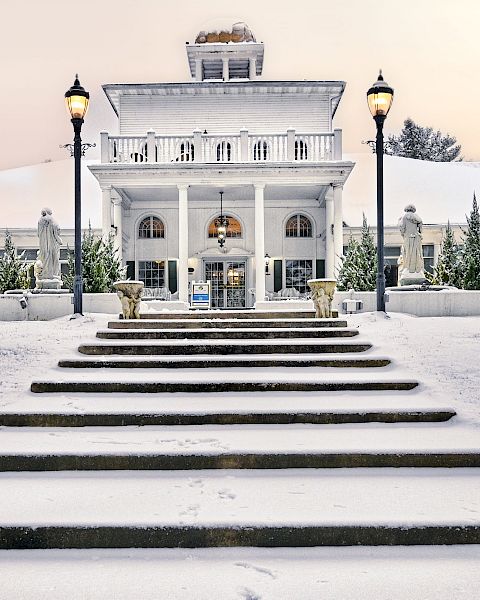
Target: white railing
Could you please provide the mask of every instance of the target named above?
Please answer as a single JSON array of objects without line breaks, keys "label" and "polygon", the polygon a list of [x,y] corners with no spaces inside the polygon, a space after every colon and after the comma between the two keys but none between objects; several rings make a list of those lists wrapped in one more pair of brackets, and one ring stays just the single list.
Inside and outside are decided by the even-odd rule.
[{"label": "white railing", "polygon": [[332,133],[301,133],[289,128],[286,133],[272,134],[249,133],[245,128],[237,134],[219,135],[203,133],[196,129],[191,136],[171,135],[158,135],[153,131],[149,131],[146,136],[109,136],[107,132],[101,132],[101,163],[150,163],[163,164],[177,162],[213,163],[244,162],[322,162],[342,159],[342,131],[337,129]]}]

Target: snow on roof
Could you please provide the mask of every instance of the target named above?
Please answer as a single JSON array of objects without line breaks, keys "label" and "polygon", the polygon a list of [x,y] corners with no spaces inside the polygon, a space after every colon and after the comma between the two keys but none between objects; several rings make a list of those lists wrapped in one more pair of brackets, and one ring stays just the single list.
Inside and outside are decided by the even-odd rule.
[{"label": "snow on roof", "polygon": [[[466,168],[466,166],[479,167],[479,163],[440,163],[389,156],[384,156],[384,225],[396,225],[407,204],[414,204],[424,223],[429,224],[447,223],[448,219],[452,223],[466,223],[466,215],[470,213],[474,190],[480,197],[480,168]],[[376,225],[376,154],[364,153],[343,156],[348,160],[357,163],[344,186],[343,200],[344,220],[350,226],[362,225],[362,211],[366,214],[369,224]]]},{"label": "snow on roof", "polygon": [[[51,208],[55,219],[62,229],[74,228],[74,163],[73,158],[59,161],[54,161],[18,168],[0,171],[0,201],[2,208],[0,223],[0,228],[36,228],[40,214],[41,209],[45,207]],[[99,161],[82,161],[82,226],[87,227],[90,220],[93,229],[101,227],[101,191],[97,181],[86,166]]]}]

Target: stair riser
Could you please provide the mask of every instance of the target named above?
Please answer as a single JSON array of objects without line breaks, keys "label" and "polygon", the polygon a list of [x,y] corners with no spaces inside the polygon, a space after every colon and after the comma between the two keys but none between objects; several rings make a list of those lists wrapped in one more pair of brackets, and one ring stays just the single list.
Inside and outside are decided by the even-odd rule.
[{"label": "stair riser", "polygon": [[239,454],[205,455],[36,455],[29,456],[21,455],[8,455],[0,456],[0,472],[37,471],[68,471],[119,470],[196,470],[219,469],[321,469],[383,467],[389,468],[406,467],[433,468],[480,467],[480,453],[454,454],[450,453],[434,454],[404,454],[400,453],[390,454],[363,454],[346,453],[342,454]]},{"label": "stair riser", "polygon": [[0,527],[0,549],[25,549],[108,548],[165,548],[250,547],[304,547],[327,546],[367,546],[480,544],[480,526],[465,526],[403,527],[395,526],[385,527],[340,525],[325,527],[226,527],[73,527]]},{"label": "stair riser", "polygon": [[293,339],[300,338],[304,339],[313,338],[350,338],[358,335],[358,330],[349,330],[323,329],[319,328],[313,331],[308,330],[295,329],[287,331],[272,330],[252,331],[243,331],[235,330],[226,332],[222,330],[218,331],[212,330],[201,331],[189,330],[153,331],[101,331],[97,332],[97,338],[106,339],[123,339],[127,340],[154,339],[166,340],[173,339],[196,339],[200,340],[211,339],[217,340],[244,339],[248,340],[253,339]]},{"label": "stair riser", "polygon": [[444,422],[455,416],[455,413],[446,411],[432,411],[430,412],[377,412],[355,413],[308,413],[234,414],[230,413],[220,414],[192,415],[165,414],[161,415],[147,414],[10,414],[0,415],[0,426],[15,427],[42,427],[141,426],[156,425],[154,426],[219,425],[260,424],[264,425],[279,424],[336,424],[381,422],[386,423],[431,422]]},{"label": "stair riser", "polygon": [[204,345],[200,344],[190,345],[176,345],[162,344],[148,345],[118,344],[114,346],[97,344],[96,345],[84,344],[79,346],[79,353],[90,355],[122,355],[126,356],[175,355],[227,355],[250,354],[306,354],[363,352],[371,349],[371,344],[317,344],[310,344],[294,345],[287,343],[283,344],[238,344],[234,345],[220,344]]},{"label": "stair riser", "polygon": [[333,382],[320,383],[286,382],[226,382],[216,383],[204,382],[200,384],[159,382],[32,382],[31,391],[37,393],[72,392],[95,393],[197,393],[232,392],[294,392],[298,391],[307,392],[339,391],[410,390],[416,388],[419,383],[413,382],[380,382]]},{"label": "stair riser", "polygon": [[309,368],[313,367],[330,368],[378,368],[388,366],[391,362],[387,359],[352,359],[300,360],[283,360],[279,358],[270,360],[266,359],[252,360],[245,360],[239,359],[235,361],[217,359],[207,360],[179,360],[175,361],[161,360],[104,360],[98,359],[86,360],[62,360],[57,364],[63,368],[145,368],[168,369],[205,368],[245,368],[294,367]]},{"label": "stair riser", "polygon": [[135,320],[131,321],[127,320],[112,321],[108,323],[108,328],[113,329],[177,329],[219,328],[217,329],[232,328],[283,328],[287,327],[291,329],[298,328],[336,328],[347,327],[347,322],[336,319],[330,321],[318,319],[305,319],[293,321],[285,320],[277,320],[265,321],[253,319],[245,320],[202,320],[190,319],[188,320],[155,320],[151,321],[145,320]]},{"label": "stair riser", "polygon": [[164,312],[155,314],[149,313],[140,314],[141,319],[153,320],[176,319],[244,319],[300,319],[302,318],[311,319],[315,318],[315,312],[307,310],[305,311],[273,311],[269,312],[253,311],[224,311],[193,311],[184,313]]}]

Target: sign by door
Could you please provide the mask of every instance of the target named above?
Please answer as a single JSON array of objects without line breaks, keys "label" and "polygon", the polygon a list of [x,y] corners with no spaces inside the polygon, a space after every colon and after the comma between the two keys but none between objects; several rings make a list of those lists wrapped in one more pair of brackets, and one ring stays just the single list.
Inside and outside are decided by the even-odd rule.
[{"label": "sign by door", "polygon": [[211,284],[209,280],[205,283],[192,282],[191,306],[195,308],[207,308],[207,309],[211,307]]}]

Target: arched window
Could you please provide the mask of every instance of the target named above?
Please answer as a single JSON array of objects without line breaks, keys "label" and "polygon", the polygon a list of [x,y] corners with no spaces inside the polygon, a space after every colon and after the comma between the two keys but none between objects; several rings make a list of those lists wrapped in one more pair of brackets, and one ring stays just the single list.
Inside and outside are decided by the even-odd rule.
[{"label": "arched window", "polygon": [[312,237],[312,224],[309,218],[300,214],[296,214],[287,220],[285,233],[286,237]]},{"label": "arched window", "polygon": [[308,158],[308,150],[307,143],[303,140],[296,140],[295,143],[295,160],[307,160]]},{"label": "arched window", "polygon": [[187,141],[181,143],[179,147],[180,155],[176,159],[176,161],[186,162],[190,162],[194,161],[194,143]]},{"label": "arched window", "polygon": [[[228,223],[226,234],[226,238],[242,238],[242,231],[240,222],[235,218],[229,215],[225,215]],[[212,220],[209,226],[208,233],[209,238],[218,238],[217,230],[215,222],[219,217],[219,216]]]},{"label": "arched window", "polygon": [[267,161],[269,157],[269,146],[267,141],[257,141],[253,147],[253,161]]},{"label": "arched window", "polygon": [[140,222],[138,230],[138,238],[165,238],[165,228],[163,223],[158,217],[150,216],[145,218]]},{"label": "arched window", "polygon": [[218,143],[216,148],[217,160],[219,162],[227,162],[231,161],[232,153],[232,148],[230,142],[223,141]]}]

